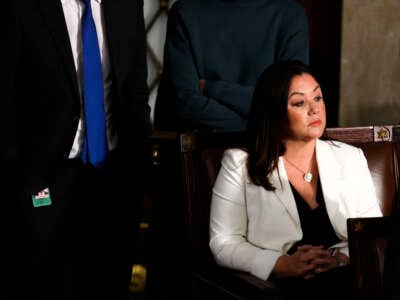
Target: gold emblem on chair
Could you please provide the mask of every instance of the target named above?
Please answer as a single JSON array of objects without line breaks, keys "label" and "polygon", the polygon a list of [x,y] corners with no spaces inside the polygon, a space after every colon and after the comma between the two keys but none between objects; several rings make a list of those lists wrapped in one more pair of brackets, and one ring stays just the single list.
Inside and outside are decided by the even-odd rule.
[{"label": "gold emblem on chair", "polygon": [[392,126],[375,126],[374,129],[374,141],[382,141],[380,142],[387,141],[391,141],[392,139]]},{"label": "gold emblem on chair", "polygon": [[354,230],[355,232],[359,232],[363,230],[364,226],[359,220],[358,222],[353,225]]}]

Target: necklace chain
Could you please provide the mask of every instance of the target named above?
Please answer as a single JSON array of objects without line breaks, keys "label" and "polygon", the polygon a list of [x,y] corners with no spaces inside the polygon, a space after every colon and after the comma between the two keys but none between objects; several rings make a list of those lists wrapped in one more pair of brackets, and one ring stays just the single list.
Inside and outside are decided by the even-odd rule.
[{"label": "necklace chain", "polygon": [[310,167],[308,171],[306,172],[302,170],[292,162],[286,158],[284,158],[287,162],[297,169],[297,170],[303,174],[303,179],[308,183],[312,181],[313,177],[313,175],[311,171],[311,164],[310,162]]}]

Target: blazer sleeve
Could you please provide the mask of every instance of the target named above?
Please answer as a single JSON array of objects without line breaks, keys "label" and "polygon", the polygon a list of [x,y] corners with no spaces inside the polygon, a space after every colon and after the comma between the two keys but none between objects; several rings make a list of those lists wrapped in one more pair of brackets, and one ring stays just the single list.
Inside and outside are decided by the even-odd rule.
[{"label": "blazer sleeve", "polygon": [[246,208],[246,187],[247,179],[246,158],[247,154],[244,151],[236,149],[226,151],[222,161],[222,165],[213,189],[210,217],[210,247],[216,261],[219,265],[239,270],[248,272],[264,280],[268,278],[274,267],[277,259],[282,254],[278,251],[260,248],[248,242],[246,238],[248,218]]}]

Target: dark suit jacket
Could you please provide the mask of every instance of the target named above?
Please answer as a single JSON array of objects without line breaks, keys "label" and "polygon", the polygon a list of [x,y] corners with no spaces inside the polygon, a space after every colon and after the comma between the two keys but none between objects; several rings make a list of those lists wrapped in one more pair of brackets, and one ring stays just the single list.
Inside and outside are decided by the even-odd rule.
[{"label": "dark suit jacket", "polygon": [[[69,154],[77,128],[80,114],[80,102],[77,79],[67,30],[60,0],[3,0],[0,15],[0,51],[2,66],[0,70],[0,83],[2,115],[0,127],[1,150],[0,155],[0,172],[8,177],[7,181],[1,181],[9,187],[15,182],[28,184],[33,193],[48,185],[61,163]],[[119,136],[118,153],[122,154],[125,168],[140,171],[137,163],[143,161],[146,138],[149,132],[149,120],[148,91],[146,81],[147,72],[145,50],[145,42],[142,0],[102,0],[105,23],[105,36],[108,42],[112,75],[112,107]]]}]

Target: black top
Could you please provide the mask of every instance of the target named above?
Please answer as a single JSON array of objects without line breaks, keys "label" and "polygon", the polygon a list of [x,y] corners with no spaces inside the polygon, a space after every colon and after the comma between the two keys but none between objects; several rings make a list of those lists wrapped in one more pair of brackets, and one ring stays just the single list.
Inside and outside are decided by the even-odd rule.
[{"label": "black top", "polygon": [[316,209],[311,209],[305,201],[291,184],[290,185],[293,192],[299,214],[300,222],[303,234],[303,238],[297,242],[289,249],[288,254],[293,254],[296,250],[298,246],[306,244],[316,246],[323,245],[325,249],[341,241],[336,235],[327,213],[325,203],[323,197],[320,181],[318,181],[316,200],[319,205]]}]

